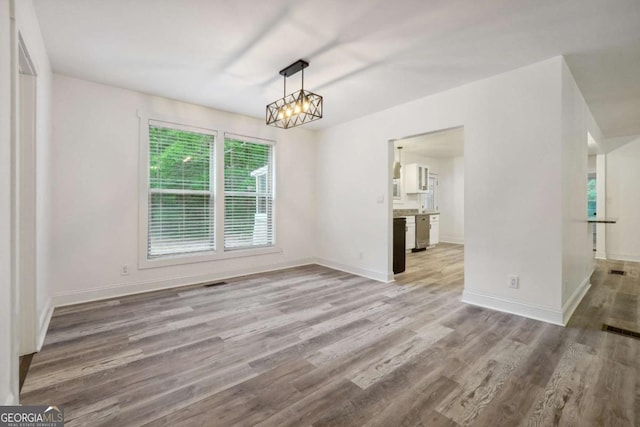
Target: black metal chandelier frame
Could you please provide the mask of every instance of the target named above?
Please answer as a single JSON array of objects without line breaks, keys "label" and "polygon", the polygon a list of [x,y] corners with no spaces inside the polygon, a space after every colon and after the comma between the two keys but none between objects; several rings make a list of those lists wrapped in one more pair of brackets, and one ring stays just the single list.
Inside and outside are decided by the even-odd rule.
[{"label": "black metal chandelier frame", "polygon": [[[304,89],[304,69],[310,66],[308,62],[301,59],[283,69],[278,73],[284,77],[284,86],[283,97],[271,103],[266,106],[266,124],[286,129],[290,128],[321,119],[323,114],[323,97]],[[300,71],[302,72],[302,80],[301,89],[289,94],[286,91],[286,79]]]}]

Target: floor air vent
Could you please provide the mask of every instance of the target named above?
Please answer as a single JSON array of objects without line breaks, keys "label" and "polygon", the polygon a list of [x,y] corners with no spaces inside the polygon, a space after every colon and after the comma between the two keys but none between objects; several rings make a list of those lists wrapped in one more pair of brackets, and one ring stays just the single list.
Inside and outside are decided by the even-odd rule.
[{"label": "floor air vent", "polygon": [[626,272],[622,270],[611,269],[609,273],[609,274],[616,275],[622,275],[622,276],[626,275]]},{"label": "floor air vent", "polygon": [[638,339],[640,339],[640,332],[625,329],[605,324],[603,324],[602,329],[603,331],[617,334]]},{"label": "floor air vent", "polygon": [[204,287],[213,287],[225,285],[228,283],[223,281],[222,282],[218,282],[214,283],[205,284]]}]

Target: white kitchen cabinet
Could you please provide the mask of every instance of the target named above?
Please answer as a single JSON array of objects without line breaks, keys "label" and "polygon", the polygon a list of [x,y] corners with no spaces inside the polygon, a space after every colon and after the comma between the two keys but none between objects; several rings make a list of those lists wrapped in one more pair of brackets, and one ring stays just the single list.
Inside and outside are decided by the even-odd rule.
[{"label": "white kitchen cabinet", "polygon": [[429,175],[429,167],[427,166],[413,163],[415,164],[408,164],[403,166],[403,184],[404,188],[403,191],[408,194],[424,193],[428,193]]},{"label": "white kitchen cabinet", "polygon": [[430,226],[429,245],[431,246],[435,245],[439,243],[439,214],[435,214],[437,215],[430,215]]},{"label": "white kitchen cabinet", "polygon": [[407,229],[406,234],[406,250],[410,250],[415,248],[415,216],[410,216],[406,218],[406,225]]}]

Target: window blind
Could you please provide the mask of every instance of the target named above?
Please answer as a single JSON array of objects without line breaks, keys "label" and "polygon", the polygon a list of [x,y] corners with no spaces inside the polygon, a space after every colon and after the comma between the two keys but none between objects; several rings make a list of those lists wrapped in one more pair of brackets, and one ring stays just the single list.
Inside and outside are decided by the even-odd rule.
[{"label": "window blind", "polygon": [[215,250],[214,227],[214,195],[212,181],[215,176],[214,146],[215,132],[195,128],[191,129],[162,122],[149,120],[149,183],[148,240],[147,254],[149,258]]},{"label": "window blind", "polygon": [[243,137],[227,134],[224,143],[224,246],[225,250],[243,249],[257,247],[270,246],[274,245],[274,214],[273,151],[274,147],[271,143],[248,141]]}]

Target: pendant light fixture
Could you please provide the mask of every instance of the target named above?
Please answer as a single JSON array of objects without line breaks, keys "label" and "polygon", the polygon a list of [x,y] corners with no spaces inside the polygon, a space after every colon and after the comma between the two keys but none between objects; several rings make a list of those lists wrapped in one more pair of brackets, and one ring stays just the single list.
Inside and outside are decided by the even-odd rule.
[{"label": "pendant light fixture", "polygon": [[[284,77],[284,96],[266,106],[266,124],[286,129],[323,118],[322,117],[323,107],[323,97],[304,89],[304,69],[308,67],[309,63],[301,59],[278,72]],[[290,94],[286,94],[286,78],[302,70],[302,80],[301,89]]]},{"label": "pendant light fixture", "polygon": [[398,148],[397,146],[398,152],[398,160],[394,162],[393,167],[393,179],[400,179],[401,177],[401,151],[404,147],[400,146]]}]

